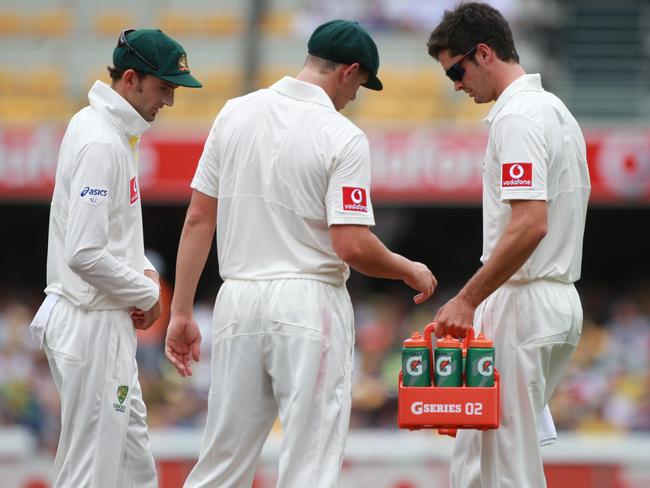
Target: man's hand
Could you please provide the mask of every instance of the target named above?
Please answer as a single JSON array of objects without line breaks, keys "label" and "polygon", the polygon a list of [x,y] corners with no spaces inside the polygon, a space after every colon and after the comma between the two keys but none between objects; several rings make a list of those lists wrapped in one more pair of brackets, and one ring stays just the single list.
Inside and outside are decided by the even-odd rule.
[{"label": "man's hand", "polygon": [[161,313],[161,304],[159,299],[154,306],[150,310],[146,311],[133,307],[130,309],[130,313],[133,323],[134,328],[141,330],[146,330],[160,317]]},{"label": "man's hand", "polygon": [[433,293],[437,285],[437,281],[435,277],[426,265],[418,262],[411,262],[412,268],[409,278],[404,280],[405,283],[412,288],[421,292],[417,295],[413,299],[416,304],[420,304],[426,301]]},{"label": "man's hand", "polygon": [[[160,299],[155,304],[149,311],[143,311],[135,307],[132,307],[129,312],[132,319],[134,328],[141,330],[146,330],[160,317],[162,310],[162,305]],[[144,275],[153,281],[160,288],[159,274],[154,270],[146,269],[144,271]]]},{"label": "man's hand", "polygon": [[196,321],[191,317],[176,314],[172,316],[167,330],[167,334],[165,344],[165,355],[174,366],[182,377],[191,376],[192,372],[190,359],[199,362],[200,351],[201,335]]},{"label": "man's hand", "polygon": [[466,336],[469,330],[473,326],[473,322],[475,307],[457,295],[440,308],[433,321],[435,328],[435,335],[439,338],[448,335],[457,338]]}]

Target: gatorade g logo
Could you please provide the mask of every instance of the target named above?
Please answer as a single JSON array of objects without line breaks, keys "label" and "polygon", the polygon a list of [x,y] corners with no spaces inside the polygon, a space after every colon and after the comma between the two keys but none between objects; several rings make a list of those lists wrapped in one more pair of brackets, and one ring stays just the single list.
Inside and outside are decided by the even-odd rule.
[{"label": "gatorade g logo", "polygon": [[342,187],[343,203],[343,211],[354,211],[367,213],[367,196],[365,188],[355,187],[346,187]]},{"label": "gatorade g logo", "polygon": [[407,359],[406,364],[406,370],[409,375],[414,376],[418,376],[423,373],[423,369],[422,360],[420,356],[412,356]]},{"label": "gatorade g logo", "polygon": [[519,187],[532,187],[532,162],[519,162],[515,163],[502,163],[502,188]]},{"label": "gatorade g logo", "polygon": [[436,373],[441,376],[447,376],[451,375],[452,371],[452,367],[451,356],[447,355],[440,355],[436,360]]},{"label": "gatorade g logo", "polygon": [[493,356],[485,356],[478,361],[477,365],[478,373],[484,376],[488,377],[493,375]]},{"label": "gatorade g logo", "polygon": [[411,412],[415,415],[421,415],[423,410],[423,402],[419,401],[417,401],[411,404]]}]

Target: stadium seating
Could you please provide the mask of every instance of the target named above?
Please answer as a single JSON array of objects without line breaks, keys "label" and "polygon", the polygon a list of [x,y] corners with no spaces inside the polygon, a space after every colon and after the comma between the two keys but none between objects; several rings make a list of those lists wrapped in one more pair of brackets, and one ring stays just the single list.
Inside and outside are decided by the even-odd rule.
[{"label": "stadium seating", "polygon": [[[108,55],[96,56],[97,49],[110,50],[119,31],[123,28],[155,25],[183,43],[191,54],[193,71],[205,86],[202,90],[179,90],[174,110],[165,113],[164,121],[181,124],[188,122],[209,123],[226,100],[249,90],[268,86],[285,75],[295,75],[299,70],[304,54],[304,32],[297,33],[296,18],[298,12],[287,2],[279,2],[263,15],[258,28],[265,51],[258,61],[262,64],[250,82],[245,84],[242,55],[232,55],[232,48],[244,51],[243,41],[248,11],[228,2],[227,7],[203,0],[193,0],[189,2],[171,1],[145,9],[139,7],[128,10],[124,1],[117,0],[109,5],[89,3],[76,10],[67,9],[52,1],[39,2],[27,0],[25,8],[0,10],[0,39],[31,42],[39,51],[40,61],[32,61],[21,69],[21,77],[15,77],[11,63],[6,63],[0,74],[0,87],[3,99],[10,100],[2,112],[3,123],[39,122],[42,115],[46,120],[65,119],[73,108],[85,105],[88,87],[97,79],[109,81],[105,68],[111,62]],[[463,94],[454,94],[453,88],[438,69],[424,57],[418,65],[394,57],[399,50],[394,47],[382,62],[380,76],[386,89],[380,94],[361,89],[356,100],[343,112],[355,121],[384,123],[394,121],[401,123],[430,123],[438,120],[455,121],[476,121],[486,112],[485,107],[478,107]],[[62,50],[76,63],[70,71],[59,63]],[[272,50],[279,49],[285,54],[280,65]],[[25,62],[17,53],[14,57],[18,65]],[[389,36],[386,41],[390,47],[392,41]]]}]

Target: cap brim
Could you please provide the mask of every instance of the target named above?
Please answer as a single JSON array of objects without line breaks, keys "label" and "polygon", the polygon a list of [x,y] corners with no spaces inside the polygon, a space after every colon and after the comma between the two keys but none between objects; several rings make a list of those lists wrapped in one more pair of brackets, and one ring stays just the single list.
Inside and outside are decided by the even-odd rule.
[{"label": "cap brim", "polygon": [[372,90],[380,91],[383,89],[383,85],[381,81],[375,76],[374,75],[370,75],[367,82],[361,85],[365,87]]},{"label": "cap brim", "polygon": [[176,75],[162,75],[156,74],[152,75],[155,76],[170,83],[185,87],[196,88],[200,88],[203,86],[198,80],[188,73],[184,73]]}]

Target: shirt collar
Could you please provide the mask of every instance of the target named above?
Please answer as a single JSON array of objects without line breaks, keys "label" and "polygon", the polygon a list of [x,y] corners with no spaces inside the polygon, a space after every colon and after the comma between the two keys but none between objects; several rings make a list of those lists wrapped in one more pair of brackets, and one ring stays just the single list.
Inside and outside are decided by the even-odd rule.
[{"label": "shirt collar", "polygon": [[274,84],[269,88],[294,99],[315,103],[330,108],[334,109],[334,105],[324,89],[317,85],[310,83],[298,80],[289,76],[285,76]]},{"label": "shirt collar", "polygon": [[539,92],[543,91],[540,74],[525,74],[513,81],[500,95],[488,114],[483,120],[488,126],[489,126],[500,111],[516,94],[527,91]]},{"label": "shirt collar", "polygon": [[123,97],[107,84],[99,80],[97,80],[91,89],[88,96],[89,101],[92,108],[108,118],[111,122],[130,136],[139,136],[148,130],[151,126]]}]

